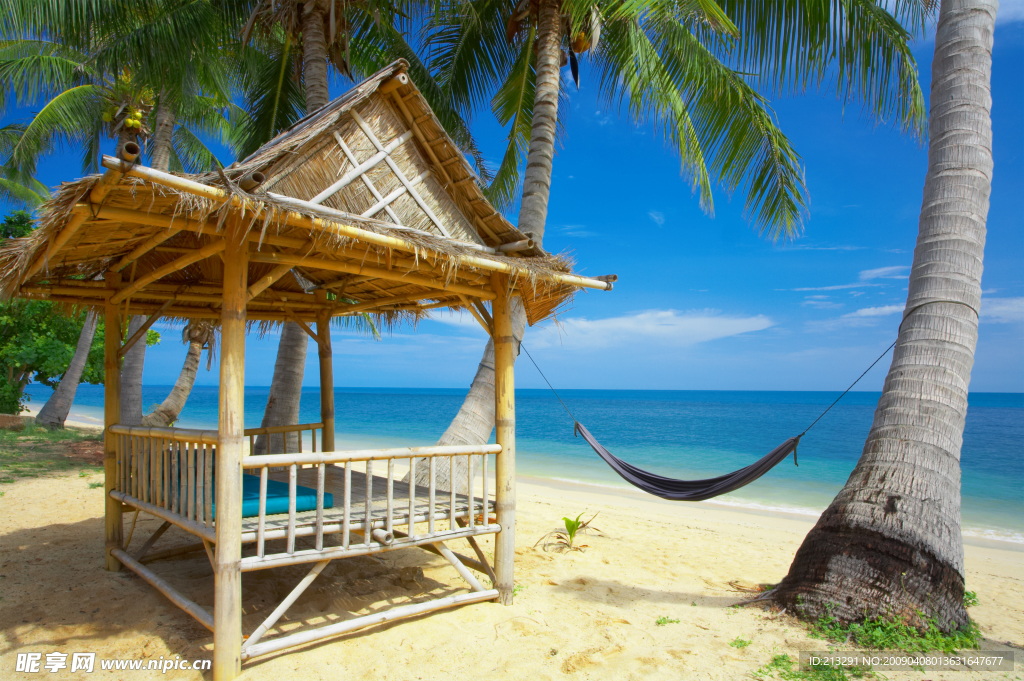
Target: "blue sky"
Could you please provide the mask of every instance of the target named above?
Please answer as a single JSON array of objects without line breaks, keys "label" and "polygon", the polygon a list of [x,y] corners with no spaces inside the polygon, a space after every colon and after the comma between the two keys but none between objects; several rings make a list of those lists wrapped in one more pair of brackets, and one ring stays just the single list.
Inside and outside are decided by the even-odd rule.
[{"label": "blue sky", "polygon": [[[580,92],[572,94],[564,144],[556,157],[545,245],[551,252],[571,251],[584,274],[619,274],[614,292],[582,292],[559,322],[528,330],[525,343],[556,387],[617,389],[842,390],[893,341],[906,297],[906,278],[914,249],[926,162],[925,147],[824,94],[773,101],[779,121],[805,162],[811,205],[802,236],[796,241],[772,243],[759,236],[742,215],[742,196],[715,195],[715,217],[703,213],[680,172],[677,156],[648,128],[637,128],[598,101],[584,69]],[[1006,3],[996,33],[993,72],[993,117],[995,168],[985,258],[982,316],[971,390],[1024,392],[1024,131],[1024,33],[1020,3]],[[473,319],[445,313],[414,328],[399,329],[379,342],[339,331],[333,335],[336,386],[463,387],[470,383],[486,338]],[[168,384],[175,380],[185,353],[178,330],[164,327],[162,344],[149,350],[144,381],[149,384]],[[266,385],[270,382],[278,337],[251,337],[247,346],[247,384]],[[497,165],[505,135],[486,112],[472,123],[483,151]],[[78,174],[79,160],[73,156],[45,163],[43,178],[49,185]],[[933,42],[927,39],[915,48],[924,83],[929,83]],[[544,387],[534,368],[524,361],[516,375],[518,387]],[[880,390],[889,363],[886,358],[864,380],[857,389]],[[310,348],[305,381],[317,383],[316,350]],[[197,377],[202,384],[216,384],[216,368]]]}]

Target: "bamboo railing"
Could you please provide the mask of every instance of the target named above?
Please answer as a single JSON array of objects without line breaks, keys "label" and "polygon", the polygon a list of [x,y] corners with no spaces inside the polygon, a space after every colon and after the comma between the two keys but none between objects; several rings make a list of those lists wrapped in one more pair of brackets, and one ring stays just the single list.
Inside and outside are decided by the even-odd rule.
[{"label": "bamboo railing", "polygon": [[113,425],[108,429],[115,439],[117,471],[114,489],[109,493],[112,497],[165,520],[210,541],[214,539],[214,464],[218,439],[218,432],[188,429]]},{"label": "bamboo railing", "polygon": [[272,436],[280,434],[281,443],[281,452],[286,452],[288,448],[287,443],[288,439],[287,435],[291,433],[298,433],[298,452],[303,453],[303,431],[311,431],[311,452],[318,452],[317,441],[317,430],[321,431],[321,443],[324,425],[322,422],[280,426],[254,428],[244,429],[244,436],[249,437],[249,454],[255,453],[256,436],[261,435],[266,435],[267,452],[272,451],[275,438]]},{"label": "bamboo railing", "polygon": [[[242,543],[256,541],[256,555],[242,558],[243,571],[366,554],[500,531],[500,526],[490,522],[488,500],[493,486],[487,461],[488,455],[501,452],[500,445],[467,445],[322,453],[281,454],[246,457],[241,464],[246,472],[258,470],[260,481],[259,514],[255,532],[243,530]],[[287,468],[289,491],[288,517],[286,526],[268,527],[266,510],[269,470]],[[317,467],[315,521],[299,524],[296,511],[298,469],[303,466]],[[437,489],[436,461],[441,457],[448,457],[450,470],[457,470],[456,458],[467,459],[467,494],[457,494],[453,483],[449,491]],[[429,465],[429,478],[425,498],[417,496],[422,487],[407,484],[407,497],[398,500],[394,493],[396,462],[409,462],[409,480],[416,480],[416,465]],[[323,504],[327,465],[342,467],[343,485],[340,496],[335,492],[334,506],[327,520]],[[364,488],[357,498],[352,485],[353,468],[358,462],[364,465]],[[374,462],[385,462],[383,501],[375,490]],[[268,554],[266,542],[275,539],[285,539],[285,551]],[[296,549],[296,538],[314,537],[314,548],[302,550]],[[324,534],[341,533],[336,546],[324,548]],[[482,473],[482,495],[476,496],[473,491],[477,472]],[[424,522],[427,528],[416,528]]]}]

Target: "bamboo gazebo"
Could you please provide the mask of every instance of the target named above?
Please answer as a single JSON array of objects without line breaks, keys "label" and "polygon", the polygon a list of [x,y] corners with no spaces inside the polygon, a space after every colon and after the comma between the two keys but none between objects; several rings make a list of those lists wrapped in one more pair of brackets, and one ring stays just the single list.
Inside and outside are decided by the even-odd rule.
[{"label": "bamboo gazebo", "polygon": [[[614,277],[588,278],[572,274],[567,260],[544,253],[486,202],[472,169],[446,133],[398,61],[281,134],[249,158],[218,173],[185,177],[140,166],[137,145],[127,143],[119,157],[103,157],[104,174],[63,184],[42,210],[41,225],[32,236],[0,246],[0,294],[57,301],[71,309],[92,308],[105,314],[105,561],[108,570],[131,569],[214,633],[214,679],[234,679],[245,660],[381,622],[478,601],[512,602],[515,518],[514,340],[511,323],[513,299],[518,296],[531,324],[553,316],[578,287],[609,290]],[[496,371],[496,444],[339,452],[335,448],[330,322],[335,317],[370,313],[383,323],[417,318],[438,307],[467,309],[494,339]],[[120,426],[120,359],[159,318],[216,320],[221,332],[219,425],[216,431]],[[282,615],[331,560],[414,547],[429,550],[447,559],[471,587],[468,592],[266,638]],[[272,432],[313,430],[312,451],[250,456],[244,442],[268,429],[245,429],[243,414],[245,334],[250,326],[297,322],[319,346],[322,422],[275,428]],[[214,571],[214,605],[212,614],[151,569],[154,543],[172,526],[194,535],[208,555]],[[255,631],[242,633],[241,583],[244,572],[309,563],[309,573]],[[148,513],[163,524],[131,555],[126,551],[122,515]],[[453,471],[469,471],[466,486],[438,484],[438,461]],[[493,570],[474,537],[496,534]],[[455,555],[444,542],[467,538],[477,558]],[[130,315],[147,315],[146,325],[127,339],[123,332]],[[489,575],[495,588],[487,590],[470,570]]]}]

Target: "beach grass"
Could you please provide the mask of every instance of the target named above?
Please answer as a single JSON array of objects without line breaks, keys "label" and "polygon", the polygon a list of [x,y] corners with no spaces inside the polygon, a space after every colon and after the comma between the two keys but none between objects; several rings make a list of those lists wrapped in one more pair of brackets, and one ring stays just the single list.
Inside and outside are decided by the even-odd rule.
[{"label": "beach grass", "polygon": [[862,622],[843,625],[828,611],[810,626],[810,633],[812,637],[839,643],[851,643],[862,648],[885,650],[898,650],[906,652],[928,652],[934,650],[953,653],[966,649],[979,649],[982,636],[976,624],[972,622],[966,627],[949,633],[942,632],[934,618],[928,621],[923,630],[896,619],[868,618]]},{"label": "beach grass", "polygon": [[807,670],[794,669],[795,660],[786,654],[778,654],[773,657],[771,661],[752,673],[755,678],[767,681],[771,679],[778,679],[782,681],[846,681],[850,679],[875,679],[879,677],[866,668],[856,667],[844,667],[824,665],[816,665]]},{"label": "beach grass", "polygon": [[54,473],[78,471],[81,477],[103,471],[98,464],[85,458],[73,456],[72,445],[78,443],[99,442],[102,437],[99,431],[70,428],[54,430],[35,425],[28,425],[21,430],[0,430],[0,483],[10,484],[21,478],[34,478]]}]

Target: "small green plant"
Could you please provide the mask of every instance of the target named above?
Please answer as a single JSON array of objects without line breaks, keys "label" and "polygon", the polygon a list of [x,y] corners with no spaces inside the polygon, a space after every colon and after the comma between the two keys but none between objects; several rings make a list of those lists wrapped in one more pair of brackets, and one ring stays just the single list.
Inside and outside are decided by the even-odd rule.
[{"label": "small green plant", "polygon": [[97,481],[99,482],[95,482],[89,483],[89,489],[94,489],[101,488],[105,485],[103,481]]},{"label": "small green plant", "polygon": [[513,589],[513,597],[517,596],[522,591],[527,588],[527,585],[521,584],[519,583],[515,583]]},{"label": "small green plant", "polygon": [[594,531],[600,533],[599,529],[589,525],[597,517],[597,512],[588,521],[580,521],[585,512],[580,514],[574,520],[563,516],[564,529],[560,528],[548,533],[539,539],[535,546],[543,543],[542,547],[545,551],[549,546],[553,546],[560,550],[577,551],[583,551],[589,546],[575,543],[576,535],[588,531]]},{"label": "small green plant", "polygon": [[668,616],[661,616],[655,620],[656,626],[665,626],[669,624],[676,624],[680,623],[680,620],[667,617]]},{"label": "small green plant", "polygon": [[732,641],[728,644],[731,646],[738,649],[742,649],[748,646],[752,643],[752,640],[747,640],[742,638],[738,636]]},{"label": "small green plant", "polygon": [[970,591],[965,591],[964,596],[964,604],[965,608],[974,607],[978,605],[979,601],[976,592]]},{"label": "small green plant", "polygon": [[927,652],[933,650],[954,653],[964,649],[978,649],[982,637],[976,625],[972,622],[967,627],[948,633],[942,632],[935,619],[928,619],[926,625],[921,629],[899,620],[888,620],[881,618],[867,618],[863,622],[844,625],[832,614],[832,607],[828,608],[811,627],[810,636],[837,642],[851,642],[860,647],[911,652]]},{"label": "small green plant", "polygon": [[807,670],[794,669],[795,660],[785,654],[780,654],[773,656],[772,660],[754,672],[753,677],[760,679],[779,679],[783,681],[848,681],[852,679],[873,679],[877,678],[871,671],[863,667],[835,667],[827,665],[816,665]]}]

